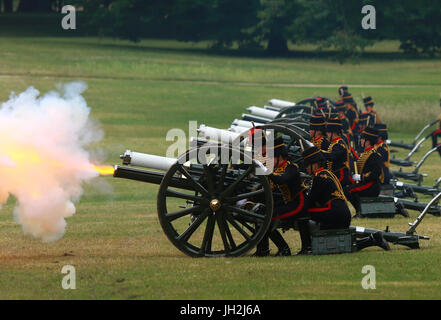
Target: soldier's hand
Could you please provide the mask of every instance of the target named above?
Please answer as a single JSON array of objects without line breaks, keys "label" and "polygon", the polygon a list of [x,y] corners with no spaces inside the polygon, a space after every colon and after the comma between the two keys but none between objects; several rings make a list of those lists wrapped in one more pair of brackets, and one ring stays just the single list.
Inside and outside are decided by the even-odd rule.
[{"label": "soldier's hand", "polygon": [[271,173],[271,171],[260,162],[261,161],[256,160],[255,161],[259,167],[262,171],[263,175],[267,175]]},{"label": "soldier's hand", "polygon": [[354,174],[352,177],[353,180],[356,181],[361,181],[361,176],[358,174]]}]

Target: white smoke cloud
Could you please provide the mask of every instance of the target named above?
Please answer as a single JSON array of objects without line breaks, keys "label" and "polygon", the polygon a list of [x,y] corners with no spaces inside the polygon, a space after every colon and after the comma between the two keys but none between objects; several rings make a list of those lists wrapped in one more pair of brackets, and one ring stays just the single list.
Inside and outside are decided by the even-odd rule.
[{"label": "white smoke cloud", "polygon": [[92,162],[90,154],[85,148],[102,139],[104,133],[89,119],[90,109],[81,94],[88,88],[84,82],[74,82],[58,86],[58,90],[49,92],[42,96],[33,86],[18,95],[12,93],[8,101],[1,104],[0,113],[0,206],[6,202],[10,194],[16,196],[17,204],[14,210],[14,219],[22,225],[24,233],[41,239],[48,242],[61,238],[65,231],[66,222],[65,218],[72,216],[75,212],[74,202],[79,200],[83,192],[82,184],[100,175]]}]

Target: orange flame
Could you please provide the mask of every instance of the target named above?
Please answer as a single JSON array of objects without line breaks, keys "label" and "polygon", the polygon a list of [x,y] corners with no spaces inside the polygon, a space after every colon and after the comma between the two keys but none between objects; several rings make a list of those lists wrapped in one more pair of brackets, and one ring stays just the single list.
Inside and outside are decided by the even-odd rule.
[{"label": "orange flame", "polygon": [[94,170],[100,174],[101,175],[113,175],[114,173],[114,168],[113,166],[105,165],[93,165]]}]

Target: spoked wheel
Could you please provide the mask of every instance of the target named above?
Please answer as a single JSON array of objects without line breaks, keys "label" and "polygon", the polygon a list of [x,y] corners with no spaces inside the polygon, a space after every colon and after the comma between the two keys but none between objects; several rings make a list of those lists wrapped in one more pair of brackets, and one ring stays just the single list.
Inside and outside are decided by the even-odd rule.
[{"label": "spoked wheel", "polygon": [[[268,229],[271,221],[273,206],[272,192],[267,177],[256,173],[256,162],[240,151],[227,146],[214,146],[200,146],[185,153],[178,160],[166,173],[160,185],[157,198],[158,215],[160,223],[169,240],[182,252],[193,257],[205,257],[242,256],[258,244]],[[237,202],[245,199],[249,201],[245,207]]]}]

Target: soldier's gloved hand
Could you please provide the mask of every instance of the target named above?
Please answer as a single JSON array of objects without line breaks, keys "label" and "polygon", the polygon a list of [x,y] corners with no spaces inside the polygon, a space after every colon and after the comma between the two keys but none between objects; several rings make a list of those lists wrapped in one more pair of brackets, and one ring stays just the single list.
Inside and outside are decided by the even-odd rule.
[{"label": "soldier's gloved hand", "polygon": [[358,174],[354,174],[352,177],[353,180],[356,181],[361,181],[361,176]]},{"label": "soldier's gloved hand", "polygon": [[263,176],[264,175],[267,175],[271,173],[271,171],[260,162],[261,161],[256,160],[255,161],[259,167],[262,171]]},{"label": "soldier's gloved hand", "polygon": [[237,206],[242,207],[247,201],[247,199],[243,199],[236,202],[236,204]]}]

